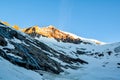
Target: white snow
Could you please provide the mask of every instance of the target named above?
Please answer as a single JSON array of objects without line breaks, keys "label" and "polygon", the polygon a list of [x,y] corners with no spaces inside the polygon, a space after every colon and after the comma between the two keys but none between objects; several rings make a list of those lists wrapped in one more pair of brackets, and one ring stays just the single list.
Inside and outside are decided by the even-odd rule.
[{"label": "white snow", "polygon": [[77,35],[67,32],[63,31],[62,32],[70,35],[74,37],[75,38],[79,38],[84,41],[86,42],[90,42],[95,44],[96,43],[100,43],[100,45],[103,45],[107,43],[103,42],[93,39],[89,39],[77,36]]},{"label": "white snow", "polygon": [[21,43],[23,42],[18,39],[14,37],[11,41],[15,42],[16,43]]},{"label": "white snow", "polygon": [[10,54],[6,54],[12,56],[16,58],[22,59],[22,57],[15,55],[11,53],[8,53]]},{"label": "white snow", "polygon": [[14,65],[11,63],[7,61],[1,57],[0,58],[0,80],[43,80],[42,77],[43,76],[41,76],[37,73],[33,71],[25,69],[26,68],[19,67],[15,65]]},{"label": "white snow", "polygon": [[6,48],[13,49],[15,48],[14,45],[10,44],[6,38],[5,39],[7,42],[7,46],[5,46]]},{"label": "white snow", "polygon": [[23,41],[22,43],[27,46],[31,46],[27,44]]}]

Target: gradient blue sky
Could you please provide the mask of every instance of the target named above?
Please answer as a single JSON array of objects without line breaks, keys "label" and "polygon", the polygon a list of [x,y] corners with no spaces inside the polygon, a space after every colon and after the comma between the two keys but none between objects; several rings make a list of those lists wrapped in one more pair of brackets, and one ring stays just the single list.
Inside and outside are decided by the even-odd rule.
[{"label": "gradient blue sky", "polygon": [[12,25],[16,24],[22,28],[27,27],[29,27],[35,25],[44,26],[53,25],[62,30],[76,34],[83,37],[96,39],[101,41],[108,42],[120,42],[120,36],[119,38],[120,32],[120,0],[0,0],[0,20],[6,21],[10,23]]}]

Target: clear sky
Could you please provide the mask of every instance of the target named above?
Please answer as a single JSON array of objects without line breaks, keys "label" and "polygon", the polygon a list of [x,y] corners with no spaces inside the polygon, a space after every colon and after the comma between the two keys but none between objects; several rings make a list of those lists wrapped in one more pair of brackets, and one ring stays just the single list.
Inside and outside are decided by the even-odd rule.
[{"label": "clear sky", "polygon": [[62,30],[76,34],[82,37],[96,39],[105,42],[120,42],[120,36],[119,38],[120,32],[120,0],[0,0],[0,20],[2,20],[8,22],[12,25],[16,24],[22,28],[27,27],[29,27],[35,25],[39,25],[40,27],[44,26],[53,25]]}]

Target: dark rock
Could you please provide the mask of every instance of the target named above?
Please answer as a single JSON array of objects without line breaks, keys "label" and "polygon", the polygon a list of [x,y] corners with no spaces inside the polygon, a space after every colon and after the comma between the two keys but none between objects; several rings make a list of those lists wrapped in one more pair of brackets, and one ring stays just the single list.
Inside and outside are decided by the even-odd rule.
[{"label": "dark rock", "polygon": [[120,51],[120,46],[117,47],[113,50],[117,53],[119,53]]},{"label": "dark rock", "polygon": [[17,37],[17,32],[14,30],[10,30],[9,32],[12,38],[15,37]]},{"label": "dark rock", "polygon": [[4,37],[0,35],[0,45],[3,46],[7,46],[7,42],[4,38]]},{"label": "dark rock", "polygon": [[87,53],[86,52],[77,50],[77,52],[76,50],[77,54],[81,54],[80,55]]},{"label": "dark rock", "polygon": [[[11,43],[15,46],[15,50],[16,50],[20,53],[21,53],[22,58],[26,61],[26,64],[23,65],[26,65],[22,67],[28,67],[26,68],[37,70],[35,69],[40,70],[49,71],[57,74],[61,72],[62,71],[63,71],[61,68],[60,64],[57,62],[53,60],[49,57],[46,55],[46,53],[32,45],[28,46],[26,46],[22,44],[17,44],[13,42]],[[19,64],[21,65],[20,62]],[[46,49],[47,51],[47,48]],[[36,66],[33,66],[34,65]]]},{"label": "dark rock", "polygon": [[99,57],[103,57],[105,55],[103,54],[98,54]]},{"label": "dark rock", "polygon": [[101,53],[99,52],[95,52],[95,55],[99,55]]},{"label": "dark rock", "polygon": [[72,58],[68,56],[61,54],[60,53],[60,58],[62,61],[70,64],[78,62],[82,64],[85,64],[83,63],[87,64],[89,63],[85,61],[78,58]]},{"label": "dark rock", "polygon": [[117,63],[117,65],[120,65],[120,63]]},{"label": "dark rock", "polygon": [[110,55],[112,54],[112,51],[109,51],[107,52],[109,56]]}]

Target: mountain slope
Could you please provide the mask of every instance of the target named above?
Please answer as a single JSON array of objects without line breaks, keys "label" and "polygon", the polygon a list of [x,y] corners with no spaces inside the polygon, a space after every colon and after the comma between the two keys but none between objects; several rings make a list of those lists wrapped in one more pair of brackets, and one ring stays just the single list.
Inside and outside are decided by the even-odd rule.
[{"label": "mountain slope", "polygon": [[[81,43],[77,43],[71,40],[73,42],[67,41],[61,41],[64,39],[59,38],[59,40],[56,40],[56,36],[57,36],[56,33],[51,35],[55,35],[51,37],[47,36],[50,35],[49,33],[45,34],[45,35],[37,33],[40,31],[41,33],[41,29],[35,27],[34,31],[34,27],[28,29],[26,33],[28,34],[25,34],[10,27],[2,23],[0,23],[0,60],[2,61],[0,65],[2,67],[8,64],[12,65],[10,69],[14,66],[16,67],[21,66],[19,67],[24,67],[24,70],[22,69],[21,71],[27,70],[25,72],[26,76],[27,75],[27,71],[30,72],[26,69],[30,69],[34,71],[35,71],[42,75],[43,76],[39,76],[36,72],[35,75],[38,75],[35,77],[40,77],[40,79],[45,80],[43,79],[52,80],[88,80],[86,79],[93,80],[119,80],[120,73],[120,43],[106,44],[102,44],[104,43],[95,40],[91,40],[79,37],[74,35],[70,33],[69,33],[59,30],[59,34],[64,33],[61,35],[68,35],[73,39],[77,39],[79,38],[80,42]],[[17,80],[14,76],[15,73],[19,75],[20,75],[19,70],[12,74],[14,75],[11,74],[12,80]],[[7,72],[8,67],[5,67],[3,71]],[[32,74],[34,74],[34,73],[30,71],[31,73],[28,77]],[[2,80],[6,79],[4,76]],[[33,75],[33,80],[38,78],[36,78],[35,79]],[[42,33],[46,33],[45,30]],[[46,28],[44,28],[48,30],[50,29]],[[0,74],[0,78],[1,76],[3,74]],[[39,31],[37,32],[36,31],[37,29]],[[19,80],[23,80],[25,79],[21,79]],[[30,36],[26,35],[29,34]],[[51,32],[51,27],[50,30]]]},{"label": "mountain slope", "polygon": [[[55,50],[63,54],[72,58],[76,58],[85,60],[86,61],[90,64],[86,65],[82,65],[75,63],[75,65],[80,65],[78,66],[82,67],[76,70],[70,70],[72,69],[65,70],[65,72],[61,75],[56,77],[53,76],[50,77],[55,77],[50,80],[56,80],[56,78],[59,80],[63,79],[68,80],[87,80],[85,79],[94,80],[99,80],[103,79],[108,80],[119,80],[120,78],[119,79],[120,73],[119,75],[120,67],[120,49],[120,43],[106,44],[99,42],[103,45],[98,44],[97,45],[95,40],[92,40],[94,41],[88,39],[82,38],[80,37],[82,41],[81,43],[77,44],[73,44],[68,42],[66,43],[61,41],[59,42],[53,38],[48,38],[43,36],[39,37],[35,35],[33,36],[29,35],[32,37],[46,44],[50,47],[51,47]],[[59,62],[64,65],[66,64],[64,63],[59,60],[55,58],[52,58],[55,60]],[[102,74],[106,74],[105,75],[101,76]],[[90,43],[91,44],[86,44],[86,43]],[[49,76],[51,75],[49,74],[48,74]],[[45,76],[44,76],[45,78],[47,77]],[[72,33],[67,33],[70,34]],[[47,78],[49,78],[48,76]]]},{"label": "mountain slope", "polygon": [[[42,37],[38,38],[36,36],[36,39],[47,44],[49,46],[58,51],[63,53],[64,54],[73,58],[79,58],[84,60],[88,62],[90,64],[84,65],[79,65],[80,67],[79,69],[75,70],[68,69],[62,74],[58,76],[51,76],[51,77],[55,77],[53,78],[49,80],[58,80],[56,79],[61,80],[63,79],[68,80],[88,80],[86,79],[93,80],[118,80],[120,79],[119,75],[120,77],[120,47],[120,43],[107,44],[103,45],[98,45],[82,44],[73,44],[69,43],[57,42],[56,40],[47,38],[46,37]],[[61,64],[62,64],[64,65],[65,64],[61,62]],[[49,76],[52,74],[48,74],[47,75],[47,76],[50,75]],[[47,77],[47,80],[48,78],[50,77]],[[56,60],[55,58],[54,60]],[[43,77],[45,77],[46,78],[46,76]]]},{"label": "mountain slope", "polygon": [[[1,56],[8,60],[14,64],[24,67],[28,69],[36,70],[40,70],[49,71],[54,73],[59,74],[59,73],[65,71],[61,68],[73,68],[78,67],[71,64],[77,62],[81,64],[87,64],[87,62],[83,60],[77,58],[73,58],[61,53],[54,49],[48,46],[44,43],[32,38],[27,35],[17,31],[1,23],[0,28],[0,39],[1,37],[0,44],[0,56]],[[68,63],[65,65],[63,65],[57,61],[52,58],[55,58],[59,60],[65,62],[63,63]]]}]

